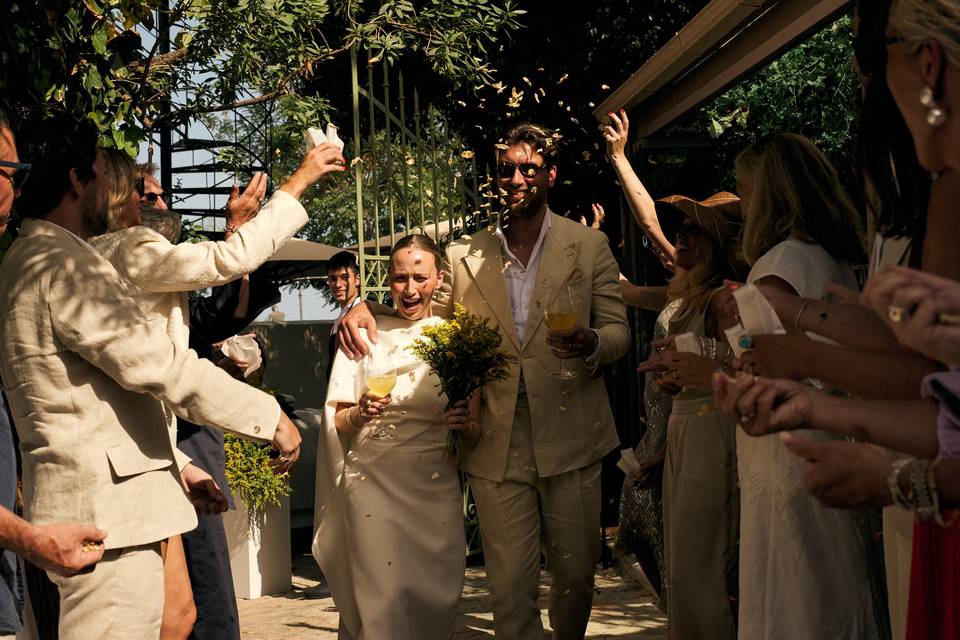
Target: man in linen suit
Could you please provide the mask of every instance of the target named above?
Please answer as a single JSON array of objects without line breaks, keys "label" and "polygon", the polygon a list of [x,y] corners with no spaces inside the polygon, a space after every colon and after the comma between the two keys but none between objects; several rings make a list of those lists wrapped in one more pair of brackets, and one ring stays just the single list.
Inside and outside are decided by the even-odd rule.
[{"label": "man in linen suit", "polygon": [[[59,523],[40,528],[23,520],[14,513],[17,482],[16,458],[11,425],[8,420],[5,404],[0,395],[0,550],[0,640],[13,637],[21,628],[20,600],[25,586],[15,553],[36,565],[63,575],[72,575],[99,560],[103,553],[102,541],[107,534],[93,526],[76,523]],[[29,175],[30,165],[19,158],[10,118],[0,105],[0,236],[6,231],[14,201],[19,194],[20,187]]]},{"label": "man in linen suit", "polygon": [[[471,313],[489,318],[505,335],[501,346],[518,358],[506,380],[487,385],[483,390],[482,437],[476,447],[463,453],[461,466],[468,474],[477,504],[497,638],[523,640],[544,637],[538,601],[541,550],[545,553],[552,580],[549,610],[553,639],[566,640],[584,636],[591,608],[595,565],[600,553],[600,459],[619,444],[599,367],[617,360],[628,348],[630,339],[616,265],[603,234],[550,212],[546,197],[557,176],[555,137],[541,126],[517,125],[501,141],[497,172],[504,210],[497,225],[453,242],[446,250],[449,290],[440,314],[449,314],[453,301],[462,304]],[[570,293],[578,324],[567,331],[550,331],[544,323],[544,310],[555,297]],[[344,321],[340,336],[348,353],[360,350],[355,327],[371,325],[361,304]],[[565,382],[551,375],[563,361],[578,377]]]},{"label": "man in linen suit", "polygon": [[21,442],[25,516],[36,525],[67,519],[91,522],[110,532],[102,561],[92,573],[68,578],[50,575],[61,591],[60,637],[64,639],[158,637],[163,600],[163,572],[159,541],[197,526],[196,507],[205,511],[223,510],[223,497],[211,479],[176,451],[161,401],[183,417],[272,443],[281,453],[281,467],[289,467],[299,454],[299,433],[272,398],[236,380],[168,337],[163,324],[146,322],[115,269],[83,239],[103,232],[107,191],[103,154],[96,146],[96,132],[87,126],[62,122],[45,124],[33,158],[33,182],[25,186],[17,210],[24,222],[0,269],[0,368]]}]

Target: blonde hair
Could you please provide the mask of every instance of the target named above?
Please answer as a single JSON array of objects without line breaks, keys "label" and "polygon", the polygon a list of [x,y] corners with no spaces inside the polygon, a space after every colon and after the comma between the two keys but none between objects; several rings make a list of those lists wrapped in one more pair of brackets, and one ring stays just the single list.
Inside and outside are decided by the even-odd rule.
[{"label": "blonde hair", "polygon": [[956,0],[894,0],[891,5],[888,23],[894,34],[902,38],[911,46],[918,48],[924,40],[931,39],[941,44],[947,59],[951,65],[960,68],[960,2]]},{"label": "blonde hair", "polygon": [[120,230],[125,226],[121,220],[121,213],[123,209],[129,202],[131,195],[136,191],[139,174],[136,164],[125,152],[110,148],[106,153],[106,169],[105,173],[109,188],[107,214],[107,232],[112,232]]},{"label": "blonde hair", "polygon": [[675,276],[668,284],[668,296],[681,297],[682,301],[675,317],[680,318],[690,312],[700,313],[709,302],[713,292],[722,286],[724,279],[740,281],[745,274],[738,256],[738,249],[735,236],[731,233],[718,238],[713,234],[702,231],[699,236],[699,258],[694,266],[688,270],[678,269]]},{"label": "blonde hair", "polygon": [[790,133],[780,133],[765,138],[740,154],[736,162],[738,172],[742,169],[750,174],[751,194],[742,239],[743,256],[750,266],[777,244],[789,238],[819,245],[835,258],[853,263],[863,258],[865,250],[865,240],[856,210],[841,186],[836,171],[820,150],[808,138]]}]

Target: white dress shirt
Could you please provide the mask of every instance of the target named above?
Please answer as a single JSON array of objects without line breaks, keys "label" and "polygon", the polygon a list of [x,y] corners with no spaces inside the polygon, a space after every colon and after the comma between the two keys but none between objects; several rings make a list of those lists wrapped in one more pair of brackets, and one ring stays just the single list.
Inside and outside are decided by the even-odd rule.
[{"label": "white dress shirt", "polygon": [[523,265],[510,249],[504,233],[498,220],[495,232],[500,238],[504,255],[505,269],[503,273],[505,280],[518,340],[522,345],[530,304],[538,274],[545,236],[551,225],[549,211],[544,215],[540,231],[527,265]]},{"label": "white dress shirt", "polygon": [[[494,233],[500,238],[504,257],[504,277],[516,330],[517,339],[522,344],[524,340],[525,328],[529,313],[530,304],[537,279],[543,248],[544,240],[551,226],[551,212],[548,208],[539,233],[527,265],[523,265],[510,249],[499,220]],[[596,347],[590,355],[584,358],[585,364],[593,367],[600,352],[600,337],[597,331],[590,329],[597,338]],[[521,378],[521,389],[524,384]]]}]

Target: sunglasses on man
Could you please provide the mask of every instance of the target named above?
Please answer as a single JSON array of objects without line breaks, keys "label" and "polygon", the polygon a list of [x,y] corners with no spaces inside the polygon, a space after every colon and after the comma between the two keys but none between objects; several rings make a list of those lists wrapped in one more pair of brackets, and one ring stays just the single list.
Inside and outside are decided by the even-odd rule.
[{"label": "sunglasses on man", "polygon": [[547,167],[533,163],[516,163],[500,162],[497,166],[497,171],[499,178],[504,179],[512,178],[518,169],[521,175],[524,179],[529,180],[534,178]]},{"label": "sunglasses on man", "polygon": [[0,172],[11,181],[14,190],[18,191],[22,189],[28,178],[32,167],[31,163],[23,163],[6,161],[0,160],[0,167],[4,167],[13,169],[13,173]]},{"label": "sunglasses on man", "polygon": [[152,192],[145,192],[145,181],[142,176],[137,179],[136,188],[141,199],[152,206],[155,205],[158,200],[162,200],[169,205],[169,202],[165,195]]}]

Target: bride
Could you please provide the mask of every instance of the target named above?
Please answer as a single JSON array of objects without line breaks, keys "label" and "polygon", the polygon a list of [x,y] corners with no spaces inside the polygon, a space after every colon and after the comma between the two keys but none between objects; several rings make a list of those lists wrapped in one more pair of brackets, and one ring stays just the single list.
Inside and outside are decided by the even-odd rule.
[{"label": "bride", "polygon": [[439,379],[407,349],[426,326],[442,321],[431,314],[432,291],[442,282],[441,255],[434,241],[423,235],[406,235],[390,251],[389,286],[397,315],[377,317],[378,339],[367,359],[355,363],[339,351],[333,366],[325,407],[325,445],[328,465],[318,458],[317,508],[319,521],[313,552],[327,580],[340,616],[340,639],[384,638],[417,640],[446,639],[452,634],[464,577],[465,549],[461,495],[456,461],[445,457],[444,446],[448,429],[462,430],[464,447],[475,443],[480,436],[479,395],[445,412],[446,397],[439,395]]}]

